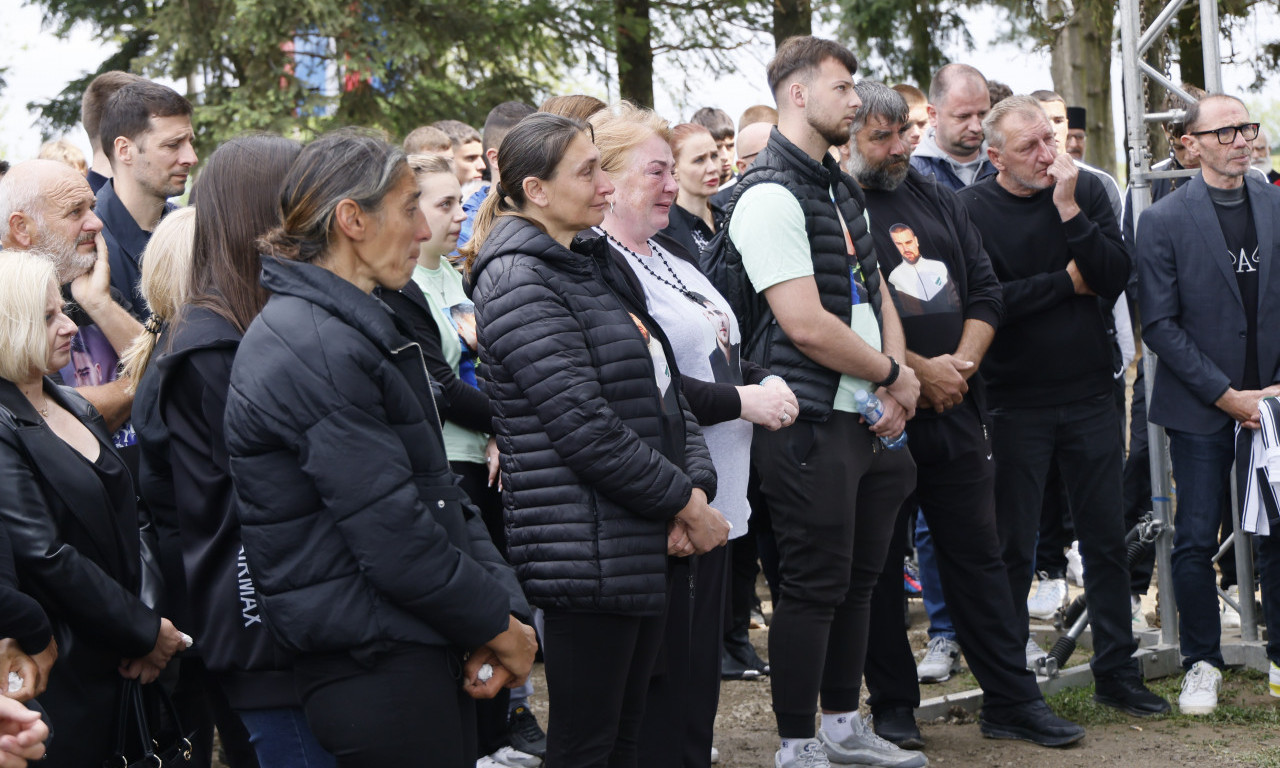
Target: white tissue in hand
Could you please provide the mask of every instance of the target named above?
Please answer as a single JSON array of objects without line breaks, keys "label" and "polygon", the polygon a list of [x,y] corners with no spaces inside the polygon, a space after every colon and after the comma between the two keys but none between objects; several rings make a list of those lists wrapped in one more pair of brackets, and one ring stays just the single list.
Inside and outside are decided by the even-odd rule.
[{"label": "white tissue in hand", "polygon": [[10,672],[8,676],[8,692],[13,693],[18,691],[25,685],[23,678],[16,672]]},{"label": "white tissue in hand", "polygon": [[481,666],[477,673],[477,678],[479,682],[484,683],[489,681],[493,676],[494,672],[493,667],[487,663]]},{"label": "white tissue in hand", "polygon": [[184,644],[184,647],[188,649],[191,648],[194,642],[193,638],[189,635],[185,633],[180,632],[181,638]]}]

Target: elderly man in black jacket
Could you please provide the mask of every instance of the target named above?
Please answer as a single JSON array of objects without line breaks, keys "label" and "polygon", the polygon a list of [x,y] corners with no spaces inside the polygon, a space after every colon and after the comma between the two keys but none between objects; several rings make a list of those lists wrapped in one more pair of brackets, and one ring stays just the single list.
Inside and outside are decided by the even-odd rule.
[{"label": "elderly man in black jacket", "polygon": [[1121,495],[1122,455],[1113,396],[1112,353],[1097,295],[1112,302],[1125,289],[1130,263],[1105,191],[1095,176],[1080,173],[1069,155],[1058,152],[1052,127],[1039,103],[1030,96],[1005,99],[984,120],[990,156],[998,175],[958,193],[978,229],[1004,291],[1006,317],[982,365],[994,419],[997,517],[1019,628],[1028,625],[1025,597],[1030,587],[1034,551],[1045,482],[1051,462],[1058,462],[1066,485],[1085,564],[1085,587],[1096,652],[1091,662],[1100,702],[1139,716],[1168,712],[1169,704],[1143,687],[1133,653]]},{"label": "elderly man in black jacket", "polygon": [[[1021,663],[1023,643],[1015,629],[1014,601],[1002,563],[995,514],[994,467],[983,381],[977,370],[1003,315],[1001,289],[977,231],[953,191],[909,166],[908,105],[899,92],[866,79],[855,86],[862,103],[852,131],[850,171],[864,189],[881,269],[885,275],[923,255],[941,267],[925,292],[910,282],[900,291],[890,279],[890,291],[902,321],[907,347],[907,361],[921,381],[922,405],[908,426],[909,446],[918,467],[916,496],[934,534],[943,591],[966,655],[984,693],[981,728],[985,735],[1024,739],[1046,746],[1063,746],[1082,739],[1085,729],[1056,717],[1044,703],[1033,674]],[[914,661],[903,627],[900,564],[890,557],[872,601],[874,627],[868,651],[867,678],[876,732],[895,743],[918,747],[922,742],[911,710],[920,703]],[[905,521],[901,521],[891,553],[905,548]],[[907,231],[918,250],[907,249]]]}]

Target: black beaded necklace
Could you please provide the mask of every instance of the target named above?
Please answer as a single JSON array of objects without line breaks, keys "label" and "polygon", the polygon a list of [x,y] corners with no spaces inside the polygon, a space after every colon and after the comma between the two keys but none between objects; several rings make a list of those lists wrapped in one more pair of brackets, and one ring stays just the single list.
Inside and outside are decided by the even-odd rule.
[{"label": "black beaded necklace", "polygon": [[608,240],[626,253],[631,255],[637,263],[654,278],[677,291],[692,302],[701,306],[703,304],[687,286],[666,260],[661,250],[650,238],[646,242],[654,256],[661,261],[669,274],[676,281],[674,283],[660,275],[649,266],[646,259],[619,241],[610,233],[602,229]]}]

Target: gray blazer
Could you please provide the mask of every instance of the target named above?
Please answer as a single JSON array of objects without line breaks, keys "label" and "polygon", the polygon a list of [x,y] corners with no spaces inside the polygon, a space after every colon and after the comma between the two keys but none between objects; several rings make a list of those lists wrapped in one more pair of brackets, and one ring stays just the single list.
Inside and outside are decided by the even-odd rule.
[{"label": "gray blazer", "polygon": [[[1202,174],[1152,205],[1139,219],[1136,247],[1136,263],[1144,341],[1159,357],[1148,419],[1167,428],[1209,435],[1231,422],[1229,416],[1213,404],[1229,387],[1242,388],[1246,350],[1246,314],[1225,240]],[[1280,380],[1280,272],[1272,262],[1280,253],[1280,189],[1247,175],[1245,181],[1258,237],[1260,258],[1257,351],[1263,387]]]}]

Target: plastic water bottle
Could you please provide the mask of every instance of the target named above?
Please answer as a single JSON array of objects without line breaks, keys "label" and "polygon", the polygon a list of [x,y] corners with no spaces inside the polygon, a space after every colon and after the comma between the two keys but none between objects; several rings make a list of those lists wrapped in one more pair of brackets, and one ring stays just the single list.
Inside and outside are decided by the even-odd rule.
[{"label": "plastic water bottle", "polygon": [[[854,395],[856,409],[865,419],[869,425],[876,424],[884,414],[881,402],[877,396],[864,390],[857,390]],[[905,447],[907,443],[907,435],[904,429],[900,434],[894,437],[887,437],[881,436],[880,439],[885,448],[891,450],[899,450]]]}]

